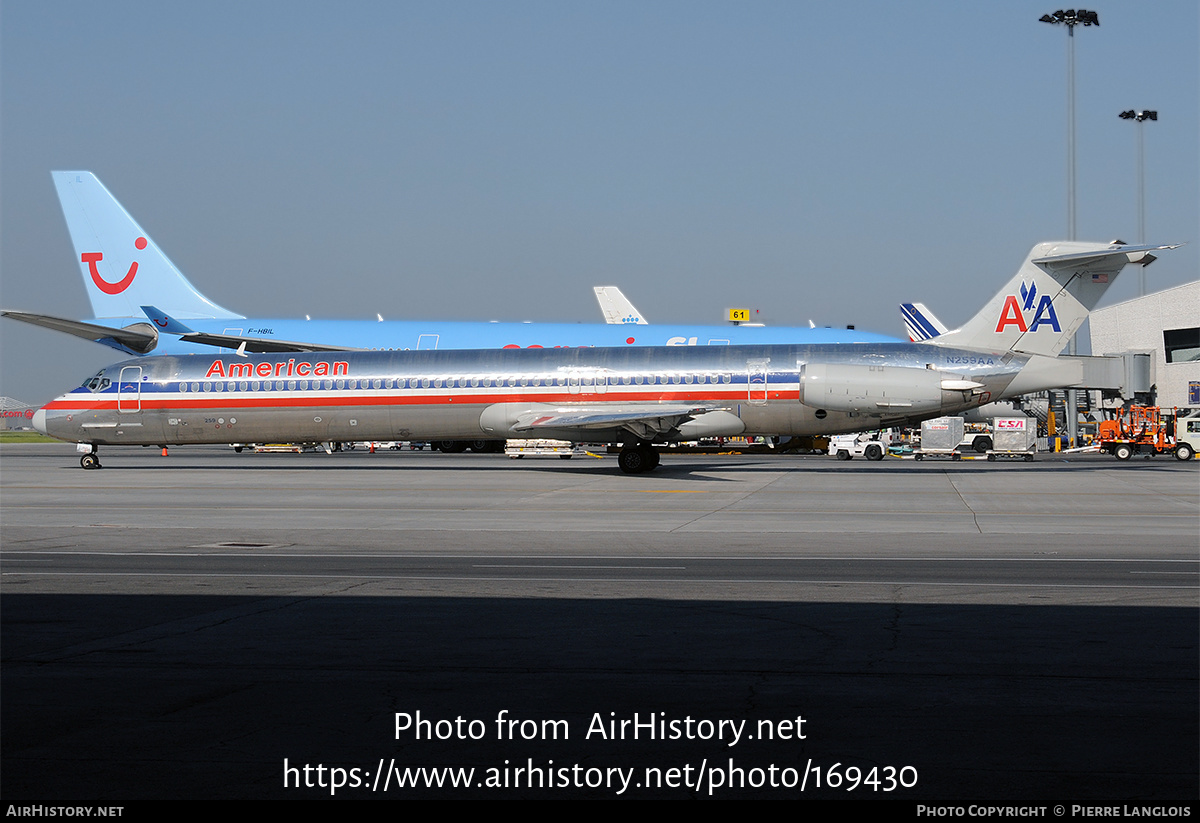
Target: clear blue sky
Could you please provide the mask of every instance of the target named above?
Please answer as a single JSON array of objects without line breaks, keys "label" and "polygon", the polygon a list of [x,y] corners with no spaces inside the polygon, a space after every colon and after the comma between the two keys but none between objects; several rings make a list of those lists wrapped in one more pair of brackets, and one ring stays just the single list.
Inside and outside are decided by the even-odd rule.
[{"label": "clear blue sky", "polygon": [[[189,3],[2,0],[0,4],[0,305],[81,318],[90,314],[48,171],[56,168],[94,171],[202,291],[222,305],[252,316],[600,321],[591,286],[617,284],[653,322],[718,322],[727,306],[759,308],[772,325],[846,325],[901,335],[897,302],[921,299],[952,327],[967,318],[992,295],[1036,241],[1066,238],[1066,30],[1037,22],[1050,3],[586,2]],[[1136,239],[1135,126],[1116,117],[1124,108],[1157,108],[1161,119],[1146,126],[1148,240],[1191,243],[1148,269],[1152,290],[1196,279],[1200,270],[1200,24],[1195,0],[1097,4],[1102,26],[1077,30],[1079,239]],[[6,320],[0,324],[0,393],[41,403],[121,356],[112,350]],[[1136,276],[1127,271],[1105,303],[1136,295]]]}]

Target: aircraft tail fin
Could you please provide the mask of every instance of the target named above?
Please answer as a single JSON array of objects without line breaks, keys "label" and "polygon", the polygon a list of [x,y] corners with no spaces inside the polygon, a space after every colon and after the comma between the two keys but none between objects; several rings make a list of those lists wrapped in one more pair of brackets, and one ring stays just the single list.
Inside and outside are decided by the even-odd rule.
[{"label": "aircraft tail fin", "polygon": [[617,286],[593,287],[605,320],[606,324],[637,324],[644,325],[648,323],[641,314],[623,294]]},{"label": "aircraft tail fin", "polygon": [[947,327],[922,303],[901,303],[900,309],[909,339],[913,342],[919,342],[931,339],[947,332]]},{"label": "aircraft tail fin", "polygon": [[54,171],[52,175],[95,318],[144,317],[140,307],[144,305],[162,306],[176,318],[239,318],[243,317],[219,306],[200,293],[184,276],[92,173],[85,171]]},{"label": "aircraft tail fin", "polygon": [[1078,242],[1059,242],[1041,243],[1034,247],[1017,273],[984,308],[960,328],[932,338],[929,342],[936,345],[992,351],[1010,350],[1024,353],[1053,356],[1061,352],[1123,268],[1130,263],[1147,265],[1156,258],[1150,252],[1179,246],[1131,246],[1115,241],[1109,244]]}]

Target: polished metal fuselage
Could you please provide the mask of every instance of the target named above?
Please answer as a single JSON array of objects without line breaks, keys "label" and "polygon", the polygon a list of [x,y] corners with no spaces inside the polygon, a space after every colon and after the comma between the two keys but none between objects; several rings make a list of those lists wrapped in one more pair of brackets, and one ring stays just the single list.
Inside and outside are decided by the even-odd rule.
[{"label": "polished metal fuselage", "polygon": [[[514,422],[537,411],[632,409],[649,413],[656,407],[696,406],[698,421],[708,414],[711,425],[666,431],[653,439],[665,441],[701,433],[784,435],[833,433],[867,429],[953,413],[1000,398],[1026,360],[1022,356],[904,343],[768,346],[536,349],[281,354],[240,357],[235,354],[144,357],[112,365],[80,387],[48,404],[39,413],[39,428],[60,439],[95,444],[159,445],[246,442],[501,438],[531,436]],[[959,379],[976,385],[973,390],[941,390],[933,403],[906,410],[902,404],[872,411],[827,409],[804,402],[806,369],[813,364],[853,367],[872,372]],[[627,442],[635,439],[627,426],[538,428],[537,436],[592,442]]]}]

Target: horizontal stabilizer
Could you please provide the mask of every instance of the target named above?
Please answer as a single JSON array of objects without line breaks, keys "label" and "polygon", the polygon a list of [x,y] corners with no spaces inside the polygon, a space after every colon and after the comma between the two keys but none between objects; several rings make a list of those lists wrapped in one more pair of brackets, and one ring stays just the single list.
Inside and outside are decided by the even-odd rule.
[{"label": "horizontal stabilizer", "polygon": [[1079,264],[1092,261],[1098,262],[1124,255],[1127,263],[1136,264],[1149,263],[1156,259],[1155,255],[1148,253],[1154,251],[1178,249],[1182,244],[1171,245],[1144,245],[1134,246],[1122,245],[1100,251],[1090,251],[1053,255],[1038,258],[1031,261],[1036,264],[1046,265],[1052,268],[1059,268],[1067,264]]}]

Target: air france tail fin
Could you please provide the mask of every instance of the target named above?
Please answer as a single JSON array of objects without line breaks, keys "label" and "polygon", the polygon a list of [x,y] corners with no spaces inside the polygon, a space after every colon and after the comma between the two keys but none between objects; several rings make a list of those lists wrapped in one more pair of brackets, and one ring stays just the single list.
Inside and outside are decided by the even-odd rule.
[{"label": "air france tail fin", "polygon": [[177,318],[242,318],[205,298],[183,275],[92,173],[84,171],[54,171],[52,175],[86,289],[96,318],[130,317],[143,318],[142,305],[160,306]]},{"label": "air france tail fin", "polygon": [[900,310],[910,342],[919,342],[931,339],[947,332],[947,328],[923,303],[901,303]]},{"label": "air france tail fin", "polygon": [[612,286],[594,287],[594,291],[605,319],[606,324],[648,324],[641,314],[623,294],[618,287]]},{"label": "air france tail fin", "polygon": [[1147,265],[1156,258],[1150,252],[1179,246],[1132,246],[1115,243],[1055,242],[1035,246],[1016,275],[983,309],[962,327],[930,339],[931,344],[951,347],[997,351],[1009,350],[1024,353],[1053,356],[1062,351],[1125,265],[1130,263]]}]

